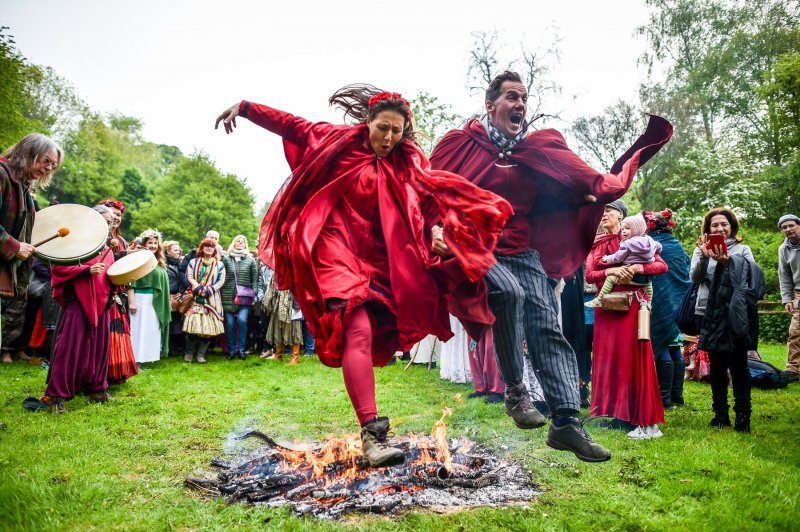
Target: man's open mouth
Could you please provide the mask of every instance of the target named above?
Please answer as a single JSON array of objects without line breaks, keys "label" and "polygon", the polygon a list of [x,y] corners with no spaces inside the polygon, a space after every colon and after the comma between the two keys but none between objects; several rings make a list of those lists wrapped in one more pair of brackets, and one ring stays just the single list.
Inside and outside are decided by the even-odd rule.
[{"label": "man's open mouth", "polygon": [[509,118],[510,122],[515,125],[519,125],[521,124],[523,119],[523,115],[519,114],[511,114]]}]

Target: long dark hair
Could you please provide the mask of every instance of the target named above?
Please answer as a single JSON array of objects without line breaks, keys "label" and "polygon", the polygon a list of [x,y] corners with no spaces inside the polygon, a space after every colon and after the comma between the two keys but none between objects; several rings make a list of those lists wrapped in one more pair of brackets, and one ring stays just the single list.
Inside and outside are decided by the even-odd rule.
[{"label": "long dark hair", "polygon": [[369,84],[351,84],[338,89],[329,99],[329,104],[343,110],[345,117],[349,117],[357,123],[370,122],[382,111],[393,111],[402,115],[405,119],[403,134],[403,139],[415,141],[416,135],[413,124],[411,108],[403,98],[387,98],[381,100],[370,107],[368,102],[372,96],[385,92]]}]

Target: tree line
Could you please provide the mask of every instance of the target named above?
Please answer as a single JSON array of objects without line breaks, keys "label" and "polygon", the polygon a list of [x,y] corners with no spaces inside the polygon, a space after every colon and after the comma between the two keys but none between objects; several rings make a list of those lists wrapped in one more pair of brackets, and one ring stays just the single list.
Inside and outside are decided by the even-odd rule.
[{"label": "tree line", "polygon": [[[660,210],[669,206],[676,214],[676,235],[691,254],[703,214],[716,205],[733,207],[742,222],[742,231],[767,276],[769,296],[777,296],[776,253],[782,237],[774,225],[781,213],[800,213],[800,5],[795,0],[644,0],[650,9],[649,18],[630,36],[646,42],[645,53],[629,68],[644,71],[637,101],[618,100],[599,113],[575,118],[566,130],[577,151],[598,169],[607,169],[643,129],[648,111],[668,118],[676,126],[673,140],[642,170],[625,198],[632,209]],[[256,235],[258,218],[253,213],[254,195],[237,176],[222,174],[205,153],[185,155],[177,147],[150,143],[141,137],[142,121],[125,115],[99,115],[78,98],[73,87],[50,68],[29,64],[15,47],[6,27],[0,30],[0,108],[5,119],[0,125],[0,147],[6,147],[31,130],[52,133],[68,153],[42,203],[53,197],[63,202],[91,203],[103,197],[116,196],[131,208],[123,229],[135,233],[147,227],[158,227],[165,235],[191,243],[211,227],[226,235]],[[551,30],[539,44],[511,43],[497,31],[476,31],[468,57],[465,90],[478,96],[496,73],[508,67],[520,71],[529,89],[529,116],[543,115],[534,127],[545,127],[562,115],[562,88],[557,81],[560,37]],[[446,130],[463,125],[465,119],[435,96],[421,90],[412,100],[420,144],[428,153]]]},{"label": "tree line", "polygon": [[117,114],[104,115],[92,110],[78,95],[71,83],[57,74],[52,68],[32,64],[18,51],[8,27],[1,27],[0,34],[0,101],[0,150],[4,150],[28,133],[41,132],[54,138],[66,152],[63,164],[56,172],[48,190],[37,190],[37,198],[42,208],[53,202],[93,205],[101,199],[112,197],[123,201],[127,209],[121,229],[125,236],[133,236],[148,228],[157,228],[166,238],[179,241],[185,249],[191,249],[209,229],[217,230],[226,238],[244,233],[253,242],[259,228],[254,209],[255,196],[243,180],[234,175],[222,173],[206,153],[183,154],[178,147],[150,142],[142,137],[143,124],[138,118]]},{"label": "tree line", "polygon": [[[783,238],[775,224],[782,213],[800,214],[800,3],[792,0],[644,0],[650,10],[648,20],[634,31],[631,37],[645,40],[646,50],[631,68],[643,71],[638,101],[618,100],[596,114],[577,117],[567,129],[568,140],[581,155],[597,169],[608,169],[644,129],[648,112],[668,118],[676,128],[673,138],[654,160],[641,169],[625,199],[632,213],[639,209],[658,210],[671,207],[676,213],[676,234],[690,255],[694,248],[703,215],[712,207],[731,206],[742,223],[741,232],[766,273],[769,299],[779,299],[777,273],[777,249]],[[566,100],[557,81],[560,38],[555,34],[543,36],[535,46],[521,39],[516,44],[496,31],[474,31],[465,88],[478,97],[496,73],[508,67],[519,72],[529,88],[529,117],[543,115],[534,127],[544,127],[561,118]],[[422,116],[423,137],[437,138],[450,127],[459,127],[465,120],[428,93],[419,93],[425,106],[415,107],[415,116]]]}]

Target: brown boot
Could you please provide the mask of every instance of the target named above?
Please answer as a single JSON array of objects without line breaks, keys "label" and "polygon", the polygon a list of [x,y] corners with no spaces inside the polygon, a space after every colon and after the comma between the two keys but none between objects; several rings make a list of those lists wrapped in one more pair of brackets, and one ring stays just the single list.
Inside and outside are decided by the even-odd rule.
[{"label": "brown boot", "polygon": [[363,455],[369,463],[371,467],[384,467],[403,463],[405,459],[403,452],[399,449],[390,446],[387,442],[387,436],[389,429],[389,419],[386,417],[379,417],[364,425],[361,432],[362,438],[362,449]]},{"label": "brown boot", "polygon": [[293,344],[292,347],[292,353],[290,361],[287,365],[295,365],[299,363],[299,353],[300,345],[298,344]]},{"label": "brown boot", "polygon": [[546,421],[545,417],[533,406],[527,389],[523,382],[515,386],[507,388],[505,396],[505,404],[506,414],[511,417],[518,428],[525,429],[537,428],[544,425]]},{"label": "brown boot", "polygon": [[280,346],[275,346],[274,353],[270,356],[266,358],[269,360],[278,360],[278,361],[282,360],[283,350],[284,352],[284,346],[282,345],[278,345]]}]

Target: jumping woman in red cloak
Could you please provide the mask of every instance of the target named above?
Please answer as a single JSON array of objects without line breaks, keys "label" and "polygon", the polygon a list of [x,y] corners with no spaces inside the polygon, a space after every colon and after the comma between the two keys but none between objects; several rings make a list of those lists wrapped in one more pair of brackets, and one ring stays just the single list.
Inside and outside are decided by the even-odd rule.
[{"label": "jumping woman in red cloak", "polygon": [[[502,227],[513,211],[506,201],[452,173],[432,170],[423,152],[415,145],[411,106],[400,94],[381,91],[369,85],[347,85],[328,100],[356,122],[354,126],[317,123],[262,105],[242,100],[216,118],[230,134],[239,115],[280,136],[292,174],[278,193],[262,223],[259,250],[260,258],[274,270],[278,288],[292,291],[316,340],[317,354],[324,365],[342,368],[346,388],[361,426],[363,454],[374,468],[403,462],[402,452],[386,443],[389,419],[377,415],[373,366],[384,366],[396,350],[406,350],[430,333],[445,341],[451,337],[448,309],[473,333],[495,321],[487,306],[482,278],[495,262],[493,251]],[[433,234],[437,234],[437,244],[432,248]]]}]

